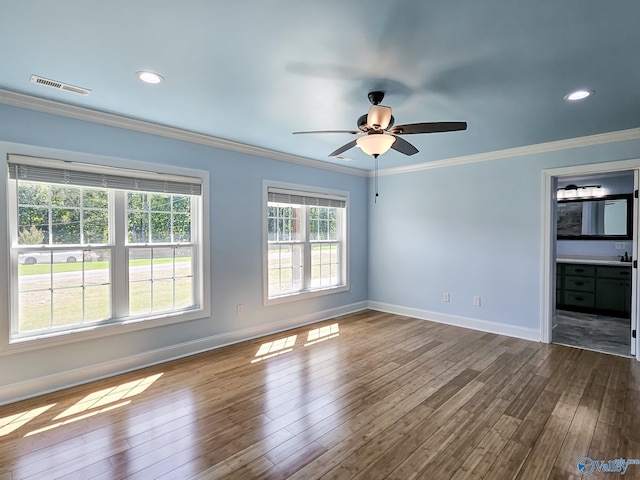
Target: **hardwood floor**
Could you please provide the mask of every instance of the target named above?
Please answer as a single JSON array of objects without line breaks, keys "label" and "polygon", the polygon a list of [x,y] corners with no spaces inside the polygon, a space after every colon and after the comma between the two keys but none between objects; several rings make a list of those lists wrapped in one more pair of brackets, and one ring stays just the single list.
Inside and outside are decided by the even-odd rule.
[{"label": "hardwood floor", "polygon": [[[557,345],[546,345],[378,312],[366,311],[123,375],[14,404],[0,407],[0,480],[35,479],[218,479],[310,479],[510,479],[581,479],[576,463],[583,457],[599,460],[640,459],[640,370],[635,360]],[[629,465],[623,479],[640,478],[640,465]],[[617,478],[621,473],[595,472],[585,478]]]}]

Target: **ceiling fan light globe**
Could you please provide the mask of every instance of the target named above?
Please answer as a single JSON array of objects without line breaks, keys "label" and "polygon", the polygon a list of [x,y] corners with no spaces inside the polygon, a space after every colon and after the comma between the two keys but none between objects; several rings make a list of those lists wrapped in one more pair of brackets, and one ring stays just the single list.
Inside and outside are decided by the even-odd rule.
[{"label": "ceiling fan light globe", "polygon": [[396,140],[395,136],[382,134],[374,134],[363,136],[357,139],[356,142],[363,152],[369,155],[374,156],[380,155],[385,153],[389,150]]}]

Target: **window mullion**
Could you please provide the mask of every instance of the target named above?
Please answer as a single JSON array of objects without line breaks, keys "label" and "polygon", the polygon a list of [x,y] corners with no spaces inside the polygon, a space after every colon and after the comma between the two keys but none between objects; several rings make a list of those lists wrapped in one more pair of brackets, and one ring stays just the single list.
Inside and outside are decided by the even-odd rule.
[{"label": "window mullion", "polygon": [[48,230],[49,228],[48,237],[48,241],[47,245],[49,246],[53,245],[53,219],[52,196],[52,187],[50,184],[48,187],[48,206],[47,204],[48,212]]},{"label": "window mullion", "polygon": [[304,283],[303,290],[307,290],[311,288],[311,252],[310,229],[310,222],[309,207],[305,206],[300,209],[302,212],[302,223],[304,226],[303,238],[304,244],[304,269],[303,267],[304,275]]},{"label": "window mullion", "polygon": [[129,313],[129,286],[128,263],[128,251],[125,245],[127,230],[126,205],[126,192],[119,190],[112,190],[113,200],[111,210],[111,244],[113,245],[112,268],[112,299],[113,317],[118,318],[128,317]]},{"label": "window mullion", "polygon": [[[7,199],[9,200],[8,219],[11,247],[11,268],[9,288],[9,300],[10,308],[9,312],[10,324],[10,336],[17,334],[19,330],[19,322],[18,318],[19,310],[19,256],[15,248],[18,244],[19,202],[17,181],[9,181],[7,187]],[[2,328],[0,325],[0,332]]]},{"label": "window mullion", "polygon": [[[80,245],[87,245],[88,243],[86,240],[85,235],[84,220],[85,214],[84,216],[85,211],[84,206],[84,193],[85,189],[80,187],[79,202],[79,212],[80,234]],[[84,316],[84,310],[83,313]]]},{"label": "window mullion", "polygon": [[199,198],[197,202],[194,197],[190,197],[190,244],[194,246],[191,250],[192,257],[191,261],[193,285],[191,302],[194,304],[203,305],[203,283],[201,280],[203,273],[201,266],[202,265],[203,247],[202,226],[201,221],[196,222],[194,219],[202,218],[200,214],[201,202]]}]

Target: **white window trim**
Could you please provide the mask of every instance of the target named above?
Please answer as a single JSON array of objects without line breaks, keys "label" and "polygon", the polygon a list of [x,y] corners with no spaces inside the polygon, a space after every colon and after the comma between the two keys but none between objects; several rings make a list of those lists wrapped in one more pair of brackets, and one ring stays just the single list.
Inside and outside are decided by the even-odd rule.
[{"label": "white window trim", "polygon": [[[265,306],[278,304],[351,291],[350,278],[350,196],[349,192],[321,187],[267,180],[263,180],[262,197],[262,237],[263,293],[263,302]],[[337,196],[342,197],[347,201],[344,214],[344,224],[347,230],[343,240],[344,248],[342,263],[344,284],[308,291],[296,292],[272,298],[269,297],[268,282],[268,214],[268,191],[270,187],[310,193],[321,195]]]},{"label": "white window trim", "polygon": [[[26,161],[36,163],[43,160],[50,165],[55,162],[62,162],[66,168],[72,168],[74,163],[99,171],[103,169],[111,171],[137,170],[136,174],[147,172],[152,178],[154,174],[200,179],[202,187],[201,201],[202,217],[201,228],[195,228],[194,235],[197,244],[198,266],[201,270],[197,294],[200,299],[200,308],[178,312],[165,312],[118,322],[93,325],[63,332],[55,332],[18,339],[11,339],[12,298],[18,281],[13,278],[12,262],[6,262],[7,299],[6,306],[0,312],[0,338],[0,356],[102,338],[117,335],[123,335],[142,330],[207,318],[211,315],[210,287],[211,283],[210,249],[205,247],[210,245],[210,208],[209,171],[140,161],[71,152],[62,153],[57,150],[20,145],[8,152],[0,162],[0,173],[6,180],[8,176],[7,157],[17,155],[34,158]],[[9,223],[17,213],[7,208],[9,197],[8,182],[5,180],[0,188],[0,197],[5,201],[0,220],[4,217]],[[10,259],[14,251],[7,234],[5,258]]]}]

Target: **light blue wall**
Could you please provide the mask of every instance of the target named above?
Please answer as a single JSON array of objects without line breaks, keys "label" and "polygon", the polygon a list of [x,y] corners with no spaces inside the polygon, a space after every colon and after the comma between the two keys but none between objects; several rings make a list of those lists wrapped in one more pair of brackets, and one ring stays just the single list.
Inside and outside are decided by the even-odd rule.
[{"label": "light blue wall", "polygon": [[[399,306],[534,329],[540,328],[542,269],[542,169],[640,157],[640,141],[628,141],[582,148],[380,177],[378,204],[373,204],[373,180],[247,155],[150,135],[0,105],[0,141],[208,170],[211,177],[211,318],[59,347],[0,356],[0,386],[62,372],[228,332],[238,331],[369,300]],[[263,179],[267,179],[351,191],[350,231],[352,288],[350,292],[266,307],[262,306],[261,190]],[[8,252],[6,226],[0,224],[0,251]],[[236,317],[235,307],[239,303],[245,304],[245,316]],[[472,296],[482,296],[482,307],[473,307]],[[451,292],[451,302],[443,303],[442,293]],[[2,157],[12,149],[2,143]],[[6,279],[0,279],[0,288],[6,289]]]},{"label": "light blue wall", "polygon": [[[636,158],[640,157],[640,141],[628,141],[577,149],[412,172],[381,177],[379,181],[380,199],[369,209],[369,300],[386,304],[534,329],[540,329],[542,270],[542,171],[549,168]],[[473,306],[473,296],[482,296],[481,307]],[[442,298],[444,292],[451,292],[451,302],[445,303]],[[370,180],[370,196],[374,184]]]},{"label": "light blue wall", "polygon": [[[211,271],[211,295],[212,317],[187,323],[151,329],[53,348],[0,356],[0,386],[116,359],[228,332],[249,329],[367,300],[368,257],[367,230],[368,203],[366,178],[282,162],[126,130],[0,105],[0,141],[193,168],[210,171]],[[263,179],[329,188],[351,192],[349,228],[353,247],[350,255],[351,291],[342,293],[265,307],[263,303],[262,272],[262,183]],[[0,251],[7,252],[7,231],[4,223],[0,228]],[[13,149],[7,143],[0,143],[0,157],[5,158]],[[236,317],[236,304],[245,304],[244,316]],[[6,322],[3,307],[0,321]]]}]

